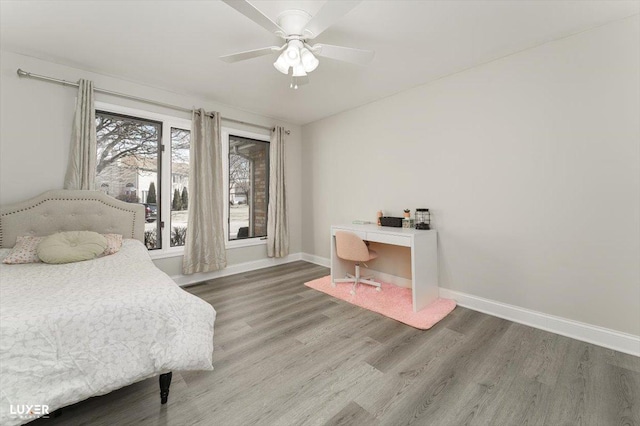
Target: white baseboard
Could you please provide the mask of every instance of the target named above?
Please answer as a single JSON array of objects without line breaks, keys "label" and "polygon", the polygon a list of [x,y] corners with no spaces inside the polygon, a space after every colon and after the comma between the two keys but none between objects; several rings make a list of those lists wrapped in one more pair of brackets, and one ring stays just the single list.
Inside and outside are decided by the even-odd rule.
[{"label": "white baseboard", "polygon": [[373,276],[375,280],[396,285],[396,286],[406,288],[412,288],[412,280],[405,278],[371,269],[365,267],[361,267],[361,276]]},{"label": "white baseboard", "polygon": [[205,273],[197,273],[189,275],[178,275],[170,277],[180,286],[183,286],[197,283],[212,279],[261,269],[274,266],[301,260],[303,260],[301,253],[293,253],[284,258],[267,258],[253,261],[230,265],[221,270]]},{"label": "white baseboard", "polygon": [[308,262],[312,263],[329,268],[331,267],[331,264],[330,259],[310,254],[306,253],[301,253],[301,259]]},{"label": "white baseboard", "polygon": [[564,318],[512,305],[443,288],[440,288],[440,297],[455,299],[458,305],[464,307],[498,317],[554,333],[640,357],[640,337],[606,328]]},{"label": "white baseboard", "polygon": [[[440,287],[440,297],[454,299],[458,305],[470,309],[568,337],[636,356],[640,356],[640,337],[606,328],[592,325],[500,302]],[[302,260],[324,266],[330,267],[330,259],[302,252]]]}]

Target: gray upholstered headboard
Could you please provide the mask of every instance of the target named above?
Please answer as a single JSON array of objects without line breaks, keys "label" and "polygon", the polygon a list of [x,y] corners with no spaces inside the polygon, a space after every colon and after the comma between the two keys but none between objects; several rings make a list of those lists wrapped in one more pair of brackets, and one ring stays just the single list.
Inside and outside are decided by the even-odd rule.
[{"label": "gray upholstered headboard", "polygon": [[122,234],[124,238],[133,238],[144,242],[145,210],[143,204],[129,203],[117,200],[99,191],[71,190],[52,190],[28,200],[6,206],[0,207],[0,247],[5,248],[13,247],[18,236],[27,235],[44,236],[63,231],[88,230],[104,234],[109,233]]}]

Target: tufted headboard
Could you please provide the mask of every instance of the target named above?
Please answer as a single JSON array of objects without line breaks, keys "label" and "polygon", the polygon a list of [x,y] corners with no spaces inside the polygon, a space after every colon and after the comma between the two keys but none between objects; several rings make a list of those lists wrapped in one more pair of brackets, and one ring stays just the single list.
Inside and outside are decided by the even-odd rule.
[{"label": "tufted headboard", "polygon": [[52,190],[25,201],[1,207],[0,212],[0,248],[10,248],[14,246],[17,237],[25,235],[44,236],[63,231],[89,230],[104,234],[111,233],[122,234],[124,238],[133,238],[144,242],[145,209],[142,204],[122,202],[99,191],[71,190]]}]

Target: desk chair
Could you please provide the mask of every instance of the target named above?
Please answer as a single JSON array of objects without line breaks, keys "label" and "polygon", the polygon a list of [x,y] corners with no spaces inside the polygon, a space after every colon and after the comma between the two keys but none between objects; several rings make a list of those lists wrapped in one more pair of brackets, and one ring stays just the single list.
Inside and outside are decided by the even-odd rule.
[{"label": "desk chair", "polygon": [[370,279],[372,277],[360,277],[360,264],[375,259],[378,253],[369,249],[363,240],[355,234],[347,231],[336,231],[335,235],[336,251],[337,257],[346,260],[355,262],[355,276],[347,273],[347,278],[340,279],[336,279],[331,283],[334,288],[336,283],[354,283],[350,292],[354,296],[358,284],[363,283],[377,287],[377,291],[381,291],[381,284]]}]

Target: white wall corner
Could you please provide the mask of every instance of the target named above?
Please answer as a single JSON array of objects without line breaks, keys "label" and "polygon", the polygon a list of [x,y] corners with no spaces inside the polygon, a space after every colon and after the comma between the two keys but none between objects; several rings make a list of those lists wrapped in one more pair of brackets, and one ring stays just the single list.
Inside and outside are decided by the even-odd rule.
[{"label": "white wall corner", "polygon": [[[636,356],[640,356],[640,336],[620,332],[613,330],[539,312],[452,290],[440,287],[440,297],[454,299],[458,305],[470,309],[561,335]],[[330,268],[330,259],[306,253],[301,253],[302,260]]]},{"label": "white wall corner", "polygon": [[303,260],[301,253],[294,253],[282,258],[267,258],[254,261],[232,264],[221,270],[205,273],[197,273],[189,275],[183,275],[183,274],[172,276],[170,277],[180,286],[184,286],[222,277],[261,269],[288,263],[296,261]]}]

